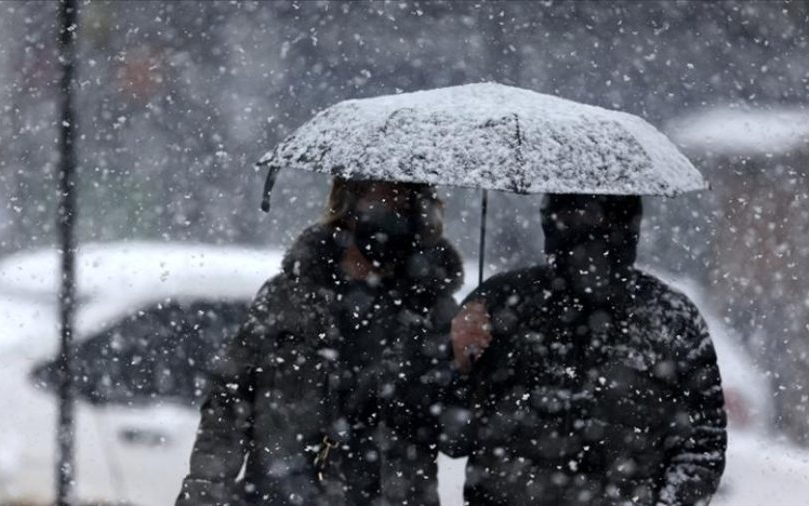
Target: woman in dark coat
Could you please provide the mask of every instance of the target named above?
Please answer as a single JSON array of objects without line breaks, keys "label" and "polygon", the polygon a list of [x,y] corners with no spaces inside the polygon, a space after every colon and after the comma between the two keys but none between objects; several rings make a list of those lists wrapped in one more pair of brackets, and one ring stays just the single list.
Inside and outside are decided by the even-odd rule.
[{"label": "woman in dark coat", "polygon": [[[557,195],[547,197],[541,213],[548,264],[497,275],[486,282],[467,298],[466,308],[452,323],[453,346],[460,368],[471,373],[466,381],[458,381],[458,408],[447,412],[448,453],[469,456],[464,496],[469,506],[515,506],[541,504],[560,506],[615,506],[619,505],[674,506],[707,505],[724,469],[726,438],[722,391],[715,353],[705,323],[692,302],[657,279],[634,268],[641,220],[640,197],[578,196]],[[465,347],[475,345],[478,358],[472,365]]]},{"label": "woman in dark coat", "polygon": [[445,380],[433,367],[447,356],[446,338],[450,320],[458,308],[451,295],[462,282],[462,263],[454,248],[442,237],[442,207],[432,188],[421,185],[335,180],[324,222],[304,231],[285,255],[282,273],[268,281],[257,294],[248,318],[217,369],[210,393],[201,409],[202,417],[186,478],[176,504],[180,506],[260,504],[265,505],[438,505],[436,460],[439,429],[432,405],[438,401]]}]

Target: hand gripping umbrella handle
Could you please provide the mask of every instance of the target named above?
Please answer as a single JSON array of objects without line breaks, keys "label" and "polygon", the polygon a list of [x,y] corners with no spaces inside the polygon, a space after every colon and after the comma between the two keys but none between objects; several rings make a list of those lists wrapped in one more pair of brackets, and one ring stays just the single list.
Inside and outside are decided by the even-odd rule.
[{"label": "hand gripping umbrella handle", "polygon": [[[278,165],[270,164],[268,170],[267,177],[266,177],[262,195],[261,209],[265,212],[269,212],[270,208],[270,200],[272,191],[280,168]],[[260,163],[255,166],[260,167]]]}]

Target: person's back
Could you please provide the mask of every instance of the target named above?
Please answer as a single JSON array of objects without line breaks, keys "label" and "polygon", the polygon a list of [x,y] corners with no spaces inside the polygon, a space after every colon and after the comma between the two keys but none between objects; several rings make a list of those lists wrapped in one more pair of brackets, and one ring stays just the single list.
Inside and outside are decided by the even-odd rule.
[{"label": "person's back", "polygon": [[[465,381],[471,420],[455,449],[469,455],[464,497],[470,506],[539,504],[570,505],[666,504],[691,505],[707,501],[716,488],[724,466],[725,418],[716,357],[704,322],[692,302],[657,279],[633,269],[639,219],[633,213],[610,215],[588,222],[586,212],[573,214],[586,224],[578,229],[569,222],[556,224],[557,213],[542,209],[549,265],[501,274],[487,281],[466,299],[484,303],[491,322],[491,341]],[[619,228],[624,219],[625,232],[605,234],[614,244],[595,244],[600,232],[586,223],[600,223]],[[595,254],[620,259],[598,266]]]}]

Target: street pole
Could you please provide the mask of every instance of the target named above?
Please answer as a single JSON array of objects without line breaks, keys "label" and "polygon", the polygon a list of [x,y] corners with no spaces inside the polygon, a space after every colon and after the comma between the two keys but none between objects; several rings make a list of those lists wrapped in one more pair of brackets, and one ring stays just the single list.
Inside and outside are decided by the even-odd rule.
[{"label": "street pole", "polygon": [[75,49],[77,30],[77,0],[59,0],[59,62],[61,73],[59,96],[60,121],[58,126],[59,130],[58,197],[57,224],[61,265],[61,281],[59,293],[60,349],[59,361],[60,367],[58,428],[57,433],[58,458],[57,465],[57,506],[70,506],[73,502],[75,461],[74,452],[74,412],[72,343],[74,327],[75,293],[75,251],[74,224],[76,212],[75,183],[76,170],[74,97],[76,82],[74,77]]}]

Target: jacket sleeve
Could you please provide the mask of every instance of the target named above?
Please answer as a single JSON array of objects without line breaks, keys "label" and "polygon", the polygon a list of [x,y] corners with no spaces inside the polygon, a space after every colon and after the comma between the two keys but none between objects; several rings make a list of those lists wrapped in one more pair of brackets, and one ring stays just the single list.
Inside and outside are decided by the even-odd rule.
[{"label": "jacket sleeve", "polygon": [[681,429],[670,439],[667,463],[657,502],[658,506],[686,506],[707,505],[717,488],[725,466],[725,453],[727,445],[726,420],[721,382],[715,351],[705,322],[695,307],[689,303],[685,312],[687,316],[681,334],[675,337],[675,358],[684,409],[677,418]]},{"label": "jacket sleeve", "polygon": [[415,442],[425,443],[434,446],[440,429],[438,416],[449,380],[450,367],[447,359],[449,321],[457,310],[457,304],[450,296],[438,300],[427,318],[416,317],[410,329],[401,336],[397,336],[396,343],[384,353],[384,370],[380,392],[386,412],[385,417],[388,423],[401,436]]},{"label": "jacket sleeve", "polygon": [[439,421],[448,371],[446,357],[447,335],[446,320],[441,313],[454,314],[458,305],[448,296],[433,307],[429,318],[422,319],[414,312],[402,312],[399,316],[407,318],[410,314],[412,322],[401,335],[394,337],[395,342],[383,352],[383,365],[379,388],[381,414],[383,423],[379,435],[382,439],[381,481],[384,485],[382,495],[385,504],[406,504],[435,505],[439,504],[436,481],[437,473],[438,441],[441,427]]},{"label": "jacket sleeve", "polygon": [[[461,374],[454,365],[452,346],[450,341],[448,324],[446,333],[447,351],[445,366],[447,381],[443,393],[443,401],[444,407],[441,417],[441,425],[442,431],[439,443],[440,451],[453,458],[468,456],[473,450],[477,428],[472,408],[473,396],[473,385],[477,386],[476,390],[481,391],[487,384],[485,373],[476,368],[470,375]],[[475,300],[482,300],[487,302],[487,307],[491,307],[495,299],[491,294],[493,282],[490,278],[467,296],[462,304]]]},{"label": "jacket sleeve", "polygon": [[269,295],[271,284],[267,283],[258,293],[250,309],[247,319],[229,345],[222,359],[212,372],[209,392],[201,408],[201,419],[195,443],[191,454],[189,472],[182,484],[181,491],[176,501],[176,506],[221,506],[239,504],[242,494],[236,481],[251,445],[252,411],[256,359],[263,348],[263,343],[269,336]]}]

